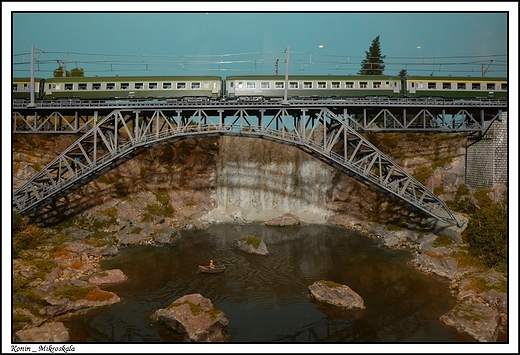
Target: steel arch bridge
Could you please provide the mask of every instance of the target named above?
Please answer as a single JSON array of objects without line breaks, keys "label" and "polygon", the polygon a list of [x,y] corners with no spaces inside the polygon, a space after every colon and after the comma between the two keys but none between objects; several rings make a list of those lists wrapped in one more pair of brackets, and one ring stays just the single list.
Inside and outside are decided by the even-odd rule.
[{"label": "steel arch bridge", "polygon": [[94,124],[74,143],[16,191],[13,195],[13,208],[22,214],[36,211],[43,212],[74,189],[84,185],[150,148],[184,139],[225,135],[265,139],[298,148],[314,157],[383,193],[440,220],[461,226],[446,204],[411,176],[352,128],[344,117],[335,113],[326,106],[293,108],[281,105],[263,108],[242,106],[230,109],[215,108],[135,107],[114,109],[101,118],[96,117]]}]

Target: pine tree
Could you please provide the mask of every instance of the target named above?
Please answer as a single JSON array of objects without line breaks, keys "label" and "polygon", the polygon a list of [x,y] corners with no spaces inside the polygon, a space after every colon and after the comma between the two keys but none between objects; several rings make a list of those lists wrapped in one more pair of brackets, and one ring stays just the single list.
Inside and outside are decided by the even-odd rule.
[{"label": "pine tree", "polygon": [[369,49],[369,51],[366,51],[366,59],[363,60],[361,64],[361,69],[357,74],[364,75],[383,75],[384,69],[385,68],[384,61],[386,57],[381,55],[381,50],[379,40],[381,36],[377,36],[372,42],[372,44]]}]

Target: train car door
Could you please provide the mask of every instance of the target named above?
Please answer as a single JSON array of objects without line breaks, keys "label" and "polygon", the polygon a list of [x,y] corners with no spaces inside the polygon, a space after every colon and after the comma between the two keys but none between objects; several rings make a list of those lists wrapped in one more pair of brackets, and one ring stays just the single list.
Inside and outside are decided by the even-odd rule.
[{"label": "train car door", "polygon": [[412,81],[407,81],[408,85],[407,84],[408,88],[408,93],[411,94],[415,94],[416,92],[416,83]]},{"label": "train car door", "polygon": [[394,81],[393,86],[393,93],[395,94],[399,94],[400,92],[400,86],[398,81]]},{"label": "train car door", "polygon": [[229,81],[227,81],[227,94],[226,92],[227,97],[231,97],[231,98],[235,96],[235,84],[233,80]]}]

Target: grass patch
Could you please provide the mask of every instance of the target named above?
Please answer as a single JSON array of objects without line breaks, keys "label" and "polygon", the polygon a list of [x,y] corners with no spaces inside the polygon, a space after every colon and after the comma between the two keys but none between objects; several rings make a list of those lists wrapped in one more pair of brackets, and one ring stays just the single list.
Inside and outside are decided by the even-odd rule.
[{"label": "grass patch", "polygon": [[244,241],[247,245],[251,245],[255,248],[258,248],[260,245],[262,240],[259,238],[255,236],[250,235],[248,236],[237,239],[240,241]]},{"label": "grass patch", "polygon": [[169,203],[170,199],[168,192],[166,189],[159,189],[154,193],[158,202],[163,205],[167,205]]},{"label": "grass patch", "polygon": [[146,206],[146,210],[150,213],[159,216],[169,217],[173,218],[175,214],[175,212],[172,206],[171,205],[167,205],[153,204],[155,205],[150,205]]},{"label": "grass patch", "polygon": [[117,215],[117,208],[115,206],[106,209],[100,212],[103,215],[111,218],[115,218]]},{"label": "grass patch", "polygon": [[324,285],[329,288],[334,288],[341,287],[344,286],[340,284],[332,281],[320,280],[318,282]]},{"label": "grass patch", "polygon": [[454,240],[447,236],[443,235],[438,237],[434,240],[433,245],[435,248],[440,247],[447,247],[452,246],[455,244]]},{"label": "grass patch", "polygon": [[213,309],[205,311],[200,305],[194,304],[188,301],[184,301],[182,302],[174,302],[167,307],[167,309],[172,309],[172,308],[181,306],[186,304],[189,306],[191,314],[196,316],[202,313],[205,313],[209,315],[210,319],[215,320],[219,315],[223,313],[221,310]]}]

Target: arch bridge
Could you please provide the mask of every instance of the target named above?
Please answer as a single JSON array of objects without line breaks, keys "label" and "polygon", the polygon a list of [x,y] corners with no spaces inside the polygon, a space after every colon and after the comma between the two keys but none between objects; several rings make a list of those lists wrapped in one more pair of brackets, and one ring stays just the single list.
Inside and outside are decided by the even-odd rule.
[{"label": "arch bridge", "polygon": [[[367,123],[367,111],[362,109],[356,114],[347,114],[347,108],[339,108],[329,105],[285,105],[280,103],[265,105],[179,105],[169,106],[147,104],[111,107],[77,108],[49,108],[45,125],[54,124],[53,132],[67,133],[85,131],[82,136],[38,173],[13,193],[13,208],[22,214],[37,211],[43,212],[76,188],[84,185],[150,148],[184,139],[224,135],[266,139],[283,144],[296,147],[357,180],[430,216],[448,223],[461,226],[446,204],[380,151],[352,127]],[[30,133],[32,129],[44,127],[36,124],[39,116],[33,107],[31,125],[27,125],[29,116],[13,111],[13,121],[23,123],[12,127],[16,134],[16,127],[26,126],[32,128],[23,132]],[[388,122],[387,118],[402,125],[392,111],[379,107],[379,113],[371,118],[371,124],[380,127]],[[432,128],[421,117],[433,118],[418,109],[414,120],[418,130]],[[473,121],[477,126],[485,121],[484,116],[489,114],[480,110],[480,117]],[[91,117],[78,126],[79,119],[89,113]],[[454,130],[441,121],[440,129]],[[74,111],[74,120],[66,119]],[[57,113],[58,120],[48,120]],[[497,113],[490,116],[493,120],[499,117]],[[39,133],[51,133],[40,128]],[[58,127],[56,122],[67,123]],[[405,110],[404,119],[408,117]]]}]

